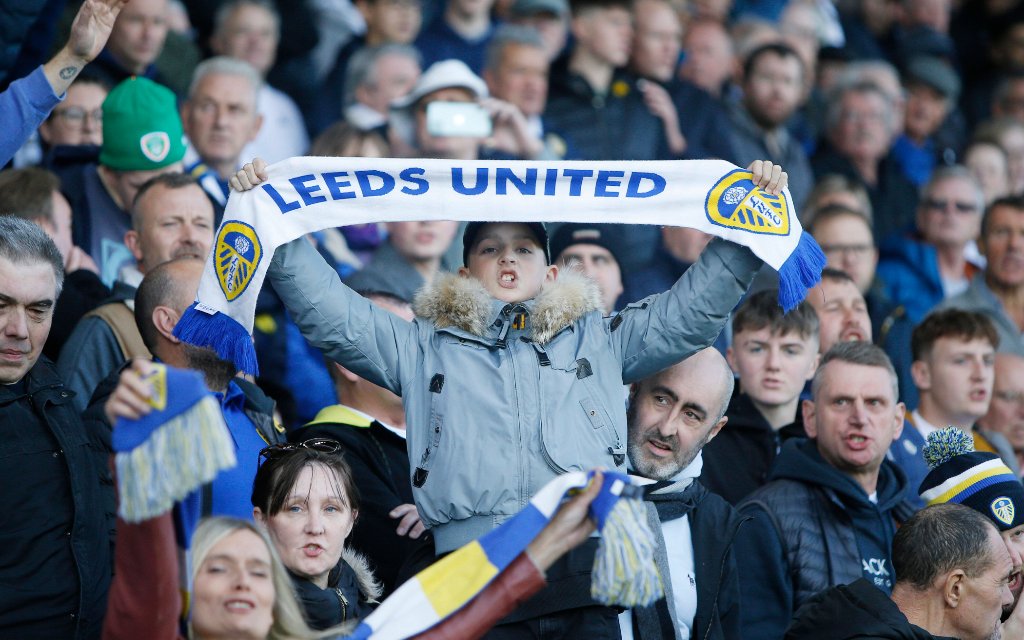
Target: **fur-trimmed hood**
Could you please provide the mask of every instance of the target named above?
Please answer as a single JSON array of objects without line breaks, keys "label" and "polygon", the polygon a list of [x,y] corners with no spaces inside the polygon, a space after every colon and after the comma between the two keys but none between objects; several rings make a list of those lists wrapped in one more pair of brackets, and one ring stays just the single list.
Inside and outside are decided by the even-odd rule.
[{"label": "fur-trimmed hood", "polygon": [[[413,309],[417,316],[431,321],[438,328],[456,327],[478,336],[484,336],[504,305],[490,295],[479,280],[445,273],[420,290],[415,297]],[[530,338],[536,342],[544,345],[560,331],[591,312],[601,310],[601,295],[597,284],[579,271],[567,269],[559,272],[556,280],[545,285],[537,297],[523,303],[530,311]]]},{"label": "fur-trimmed hood", "polygon": [[351,568],[355,576],[360,591],[368,603],[378,603],[381,597],[383,589],[373,572],[366,557],[351,548],[345,547],[342,554],[342,561]]}]

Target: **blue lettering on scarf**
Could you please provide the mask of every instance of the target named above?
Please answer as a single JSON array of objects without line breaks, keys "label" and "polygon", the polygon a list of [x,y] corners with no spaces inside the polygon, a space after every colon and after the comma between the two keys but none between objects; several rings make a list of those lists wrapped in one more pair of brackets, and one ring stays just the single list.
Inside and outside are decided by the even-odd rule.
[{"label": "blue lettering on scarf", "polygon": [[[666,179],[657,173],[569,168],[545,168],[542,175],[537,168],[494,167],[493,171],[488,167],[476,167],[469,185],[463,167],[451,167],[451,188],[454,193],[471,196],[487,193],[499,195],[582,197],[586,195],[603,198],[649,198],[662,193],[667,185]],[[287,180],[298,197],[290,201],[271,184],[260,185],[283,215],[319,203],[349,199],[384,196],[398,189],[403,195],[418,196],[427,193],[431,187],[423,167],[407,167],[398,172],[397,178],[391,173],[373,169],[298,175]],[[773,218],[770,207],[758,207],[758,213]]]}]

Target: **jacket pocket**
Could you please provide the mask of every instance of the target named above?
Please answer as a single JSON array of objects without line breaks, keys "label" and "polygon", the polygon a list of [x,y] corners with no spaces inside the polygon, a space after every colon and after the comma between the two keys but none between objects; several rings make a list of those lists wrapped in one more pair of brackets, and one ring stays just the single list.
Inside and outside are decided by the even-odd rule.
[{"label": "jacket pocket", "polygon": [[592,382],[592,365],[584,358],[579,358],[570,369],[563,370],[553,367],[542,367],[550,372],[541,376],[540,389],[542,403],[541,418],[541,447],[547,464],[558,473],[583,470],[598,467],[618,467],[625,463],[625,446],[617,434],[611,416],[600,399]]}]

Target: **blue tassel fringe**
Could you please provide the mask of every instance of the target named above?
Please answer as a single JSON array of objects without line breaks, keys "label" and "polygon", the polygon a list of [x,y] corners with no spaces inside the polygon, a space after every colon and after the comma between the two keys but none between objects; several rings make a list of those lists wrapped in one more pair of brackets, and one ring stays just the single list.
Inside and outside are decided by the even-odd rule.
[{"label": "blue tassel fringe", "polygon": [[796,248],[779,270],[779,304],[786,313],[798,305],[806,296],[807,290],[815,286],[821,280],[821,273],[826,264],[826,259],[820,248],[810,234],[805,231],[801,236]]},{"label": "blue tassel fringe", "polygon": [[194,303],[185,312],[174,329],[174,335],[180,339],[193,345],[212,349],[223,359],[234,363],[237,369],[244,373],[258,376],[259,371],[254,345],[251,337],[242,325],[225,313],[220,312],[210,315],[196,309]]}]

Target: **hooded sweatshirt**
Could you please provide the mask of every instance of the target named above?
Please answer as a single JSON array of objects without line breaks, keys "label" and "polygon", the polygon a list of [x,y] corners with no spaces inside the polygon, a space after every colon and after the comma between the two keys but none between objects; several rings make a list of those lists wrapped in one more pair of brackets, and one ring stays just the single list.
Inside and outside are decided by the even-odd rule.
[{"label": "hooded sweatshirt", "polygon": [[897,518],[902,519],[911,512],[902,504],[907,482],[902,472],[890,462],[884,460],[879,472],[875,500],[870,498],[859,484],[826,462],[819,454],[815,440],[794,440],[785,443],[767,484],[747,498],[739,507],[741,513],[755,518],[752,525],[743,529],[736,543],[737,557],[745,558],[745,578],[741,583],[743,627],[749,636],[765,640],[781,638],[794,612],[813,595],[830,586],[849,583],[863,576],[888,594],[895,580],[891,566],[891,545]]},{"label": "hooded sweatshirt", "polygon": [[810,600],[798,613],[785,636],[785,640],[849,640],[869,638],[884,640],[942,640],[918,626],[911,624],[893,601],[868,581],[862,579],[847,585],[841,585],[822,592]]}]

